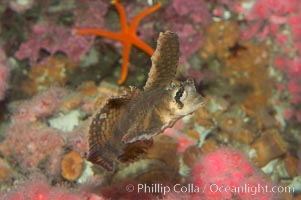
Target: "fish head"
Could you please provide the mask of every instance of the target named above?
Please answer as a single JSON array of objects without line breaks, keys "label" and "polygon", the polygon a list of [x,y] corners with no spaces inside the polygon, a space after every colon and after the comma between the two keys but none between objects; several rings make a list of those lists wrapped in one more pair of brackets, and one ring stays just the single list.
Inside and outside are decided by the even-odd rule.
[{"label": "fish head", "polygon": [[192,113],[200,108],[204,106],[204,98],[197,92],[193,79],[188,79],[187,81],[178,83],[172,83],[171,86],[169,90],[170,98],[171,99],[169,107],[173,110],[175,117],[181,117]]}]

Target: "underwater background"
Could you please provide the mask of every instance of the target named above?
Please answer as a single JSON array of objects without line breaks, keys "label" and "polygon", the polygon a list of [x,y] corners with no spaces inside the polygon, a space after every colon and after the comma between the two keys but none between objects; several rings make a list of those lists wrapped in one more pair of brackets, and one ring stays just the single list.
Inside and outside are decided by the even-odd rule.
[{"label": "underwater background", "polygon": [[[17,200],[47,200],[162,199],[241,199],[246,200],[301,199],[301,0],[295,0],[108,0],[0,0],[0,199]],[[153,137],[154,143],[146,153],[138,159],[125,163],[120,163],[113,174],[85,159],[87,152],[87,136],[91,118],[96,109],[108,98],[117,94],[118,88],[128,86],[144,87],[151,65],[150,58],[155,48],[159,33],[168,30],[178,33],[180,43],[180,58],[176,80],[183,80],[193,77],[198,91],[204,98],[204,107],[180,120],[172,127]],[[133,46],[129,48],[118,40],[126,41]],[[134,36],[145,45],[135,43]],[[125,34],[128,29],[131,36]]]}]

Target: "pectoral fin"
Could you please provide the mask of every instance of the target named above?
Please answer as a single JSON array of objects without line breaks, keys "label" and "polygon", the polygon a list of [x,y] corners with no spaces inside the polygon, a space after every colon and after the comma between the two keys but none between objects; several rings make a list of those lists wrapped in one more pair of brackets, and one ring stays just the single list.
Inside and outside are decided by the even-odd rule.
[{"label": "pectoral fin", "polygon": [[133,96],[138,94],[140,90],[131,88],[126,88],[125,91],[119,91],[120,96],[110,98],[105,102],[101,106],[93,117],[89,128],[88,141],[88,147],[87,160],[93,163],[101,166],[110,171],[114,171],[114,165],[115,161],[119,155],[118,153],[123,151],[120,140],[120,136],[118,139],[114,134],[114,128],[126,106]]},{"label": "pectoral fin", "polygon": [[149,140],[155,135],[161,132],[161,127],[153,127],[155,128],[150,128],[146,130],[137,132],[129,132],[122,137],[122,142],[127,143],[132,143],[136,142],[140,140]]}]

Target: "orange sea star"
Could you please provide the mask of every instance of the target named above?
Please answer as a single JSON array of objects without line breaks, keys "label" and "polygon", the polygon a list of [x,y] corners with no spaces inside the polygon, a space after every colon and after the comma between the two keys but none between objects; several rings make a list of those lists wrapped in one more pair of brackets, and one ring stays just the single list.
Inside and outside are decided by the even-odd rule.
[{"label": "orange sea star", "polygon": [[132,45],[134,45],[142,50],[151,56],[154,52],[153,48],[152,48],[140,39],[137,37],[136,31],[138,24],[145,16],[155,11],[161,7],[161,3],[157,3],[157,4],[141,12],[134,17],[130,25],[127,24],[126,15],[124,8],[117,0],[113,0],[112,3],[116,8],[119,14],[121,31],[119,32],[112,32],[99,29],[76,29],[75,32],[76,34],[89,35],[94,35],[106,37],[112,39],[121,41],[123,44],[122,58],[123,58],[121,74],[118,83],[121,84],[125,82],[128,72],[128,68],[129,56]]}]

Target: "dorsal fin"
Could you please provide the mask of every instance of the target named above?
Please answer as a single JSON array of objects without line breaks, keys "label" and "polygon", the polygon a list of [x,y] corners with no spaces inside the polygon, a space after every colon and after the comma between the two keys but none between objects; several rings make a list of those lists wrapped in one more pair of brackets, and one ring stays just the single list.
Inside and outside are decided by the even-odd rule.
[{"label": "dorsal fin", "polygon": [[148,77],[147,81],[144,87],[144,91],[150,90],[156,88],[164,88],[170,84],[174,80],[177,69],[179,57],[179,40],[177,34],[169,31],[163,33],[161,32],[157,41],[157,47],[151,59],[152,61],[152,65]]}]

